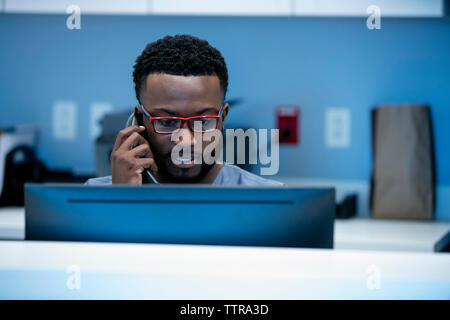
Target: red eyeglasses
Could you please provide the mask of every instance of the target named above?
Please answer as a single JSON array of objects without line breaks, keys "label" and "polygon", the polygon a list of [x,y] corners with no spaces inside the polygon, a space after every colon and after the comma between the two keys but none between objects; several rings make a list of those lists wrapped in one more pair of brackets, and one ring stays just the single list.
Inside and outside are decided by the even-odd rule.
[{"label": "red eyeglasses", "polygon": [[194,117],[152,117],[146,110],[143,105],[139,105],[142,112],[147,118],[152,125],[156,133],[165,134],[171,134],[175,131],[182,128],[185,122],[187,122],[190,129],[194,132],[209,132],[217,129],[222,113],[223,106],[221,106],[218,115],[192,116]]}]

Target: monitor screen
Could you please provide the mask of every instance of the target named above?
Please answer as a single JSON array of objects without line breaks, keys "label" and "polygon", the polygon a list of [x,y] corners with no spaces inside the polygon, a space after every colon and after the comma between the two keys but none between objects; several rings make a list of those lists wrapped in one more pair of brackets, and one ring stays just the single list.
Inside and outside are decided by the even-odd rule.
[{"label": "monitor screen", "polygon": [[25,189],[26,239],[31,240],[153,243],[294,247],[332,248],[335,210],[335,192],[332,188],[232,187],[201,185],[91,186],[63,184],[28,184]]}]

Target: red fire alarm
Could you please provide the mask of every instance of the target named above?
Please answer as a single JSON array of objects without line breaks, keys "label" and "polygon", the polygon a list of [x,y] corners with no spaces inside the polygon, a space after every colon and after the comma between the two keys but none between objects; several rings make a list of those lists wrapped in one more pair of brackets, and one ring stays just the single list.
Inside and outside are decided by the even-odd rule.
[{"label": "red fire alarm", "polygon": [[279,128],[279,140],[280,144],[300,144],[299,131],[299,123],[300,111],[299,107],[295,106],[278,106],[276,109],[277,125],[278,130]]}]

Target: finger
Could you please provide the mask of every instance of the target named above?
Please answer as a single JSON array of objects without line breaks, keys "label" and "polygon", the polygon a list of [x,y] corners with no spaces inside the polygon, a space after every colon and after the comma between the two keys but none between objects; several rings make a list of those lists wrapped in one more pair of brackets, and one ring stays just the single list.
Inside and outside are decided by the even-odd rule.
[{"label": "finger", "polygon": [[133,132],[121,145],[118,149],[124,152],[125,152],[134,148],[139,145],[144,144],[148,144],[148,142],[141,134],[137,132]]},{"label": "finger", "polygon": [[140,157],[153,158],[153,155],[151,151],[150,147],[148,143],[144,143],[146,144],[142,144],[130,150],[131,155],[136,158]]},{"label": "finger", "polygon": [[145,128],[144,126],[131,126],[119,131],[119,132],[116,138],[115,145],[114,143],[113,151],[114,151],[120,148],[120,147],[132,133],[137,132],[142,132],[146,129]]},{"label": "finger", "polygon": [[145,131],[146,128],[143,126],[131,126],[120,131],[117,137],[115,146],[114,147],[115,149],[113,150],[119,149],[123,144],[133,133],[137,132],[137,133]]},{"label": "finger", "polygon": [[136,162],[138,170],[139,171],[142,173],[143,170],[148,168],[153,172],[158,172],[158,168],[153,158],[140,158],[142,159],[137,159],[137,162]]}]

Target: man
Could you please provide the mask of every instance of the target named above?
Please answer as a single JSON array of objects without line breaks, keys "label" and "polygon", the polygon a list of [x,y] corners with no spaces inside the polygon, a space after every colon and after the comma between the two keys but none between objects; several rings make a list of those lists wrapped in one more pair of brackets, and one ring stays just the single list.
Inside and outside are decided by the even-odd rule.
[{"label": "man", "polygon": [[[142,184],[143,180],[142,174],[145,169],[150,169],[158,183],[198,183],[222,185],[248,185],[284,186],[282,183],[260,177],[233,165],[217,163],[207,164],[204,160],[197,164],[193,157],[202,155],[196,154],[195,144],[201,142],[196,140],[194,131],[203,133],[213,130],[223,130],[225,121],[229,111],[229,104],[224,102],[228,85],[228,72],[224,59],[219,51],[211,46],[208,42],[189,35],[178,35],[165,37],[148,45],[137,59],[133,73],[136,95],[139,105],[134,107],[134,115],[137,125],[129,126],[118,133],[111,156],[112,176],[90,179],[85,183],[89,185],[120,184]],[[172,149],[179,143],[194,152],[179,155],[173,162]],[[172,141],[172,135],[176,129],[186,129],[187,135],[183,135],[182,139]],[[209,143],[202,142],[202,152]],[[195,127],[196,122],[199,126]]]}]

